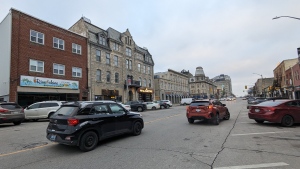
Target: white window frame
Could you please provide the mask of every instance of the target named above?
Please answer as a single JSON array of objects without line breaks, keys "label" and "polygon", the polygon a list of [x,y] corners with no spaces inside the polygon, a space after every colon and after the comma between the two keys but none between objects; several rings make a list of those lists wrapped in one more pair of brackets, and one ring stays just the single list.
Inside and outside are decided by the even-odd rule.
[{"label": "white window frame", "polygon": [[[58,75],[65,75],[65,65],[53,63],[53,74]],[[57,73],[55,73],[55,69],[56,71],[55,66],[59,67],[57,69]],[[60,72],[62,69],[63,73],[61,74]]]},{"label": "white window frame", "polygon": [[[44,34],[40,32],[34,30],[30,30],[30,41],[36,43],[44,45]],[[42,43],[39,42],[39,39],[42,39]],[[35,39],[35,41],[32,40],[32,37],[36,38]],[[33,35],[33,33],[36,33],[36,36]],[[40,37],[41,36],[43,37]]]},{"label": "white window frame", "polygon": [[108,53],[106,53],[106,64],[110,65],[110,54]]},{"label": "white window frame", "polygon": [[99,39],[99,43],[103,45],[106,45],[106,42],[104,41],[106,41],[104,36],[100,36]]},{"label": "white window frame", "polygon": [[[44,73],[44,62],[42,61],[30,59],[29,64],[29,71],[33,72],[37,72]],[[41,64],[42,62],[42,70],[40,71],[38,70],[39,64],[40,63]],[[35,70],[33,70],[32,71],[31,66],[35,66]]]},{"label": "white window frame", "polygon": [[116,55],[114,55],[114,65],[117,66],[118,66],[118,56]]},{"label": "white window frame", "polygon": [[[96,81],[99,82],[101,81],[101,71],[102,70],[98,69],[96,71]],[[99,75],[97,74],[99,71],[100,74]]]},{"label": "white window frame", "polygon": [[141,72],[141,65],[142,64],[138,63],[138,72]]},{"label": "white window frame", "polygon": [[[53,38],[53,47],[57,49],[64,50],[65,49],[64,40],[54,37]],[[55,44],[57,44],[57,47],[55,47]],[[60,48],[60,45],[62,45],[62,48]],[[57,43],[56,41],[57,39]]]},{"label": "white window frame", "polygon": [[[101,50],[96,49],[95,56],[96,54],[96,61],[101,62]],[[100,55],[99,56],[99,60],[97,60],[98,54],[97,56],[97,52],[98,50]]]},{"label": "white window frame", "polygon": [[[82,76],[82,68],[76,67],[72,67],[72,73],[72,77],[79,77],[81,78]],[[75,74],[75,76],[73,74],[74,72]],[[79,74],[79,75],[78,76],[78,74]]]},{"label": "white window frame", "polygon": [[81,55],[81,45],[77,45],[79,44],[72,43],[72,53],[75,53]]}]

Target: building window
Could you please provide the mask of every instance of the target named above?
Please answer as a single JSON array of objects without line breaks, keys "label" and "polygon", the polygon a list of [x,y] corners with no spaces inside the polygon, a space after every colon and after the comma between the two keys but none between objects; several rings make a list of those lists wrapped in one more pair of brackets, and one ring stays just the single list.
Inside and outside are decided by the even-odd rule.
[{"label": "building window", "polygon": [[34,60],[30,59],[30,69],[29,67],[30,71],[37,72],[42,72],[43,74],[44,70],[44,62],[42,61]]},{"label": "building window", "polygon": [[126,59],[126,69],[129,69],[129,61],[130,60]]},{"label": "building window", "polygon": [[82,69],[81,68],[73,67],[72,68],[72,77],[82,77]]},{"label": "building window", "polygon": [[114,58],[114,65],[117,66],[118,66],[118,56],[115,55]]},{"label": "building window", "polygon": [[41,44],[44,44],[44,34],[33,30],[30,30],[30,41],[33,42]]},{"label": "building window", "polygon": [[103,45],[106,45],[105,40],[106,39],[102,36],[100,36],[99,39],[99,43]]},{"label": "building window", "polygon": [[142,79],[143,78],[139,77],[140,86],[142,86]]},{"label": "building window", "polygon": [[151,87],[151,79],[149,79],[148,83],[149,81],[149,87]]},{"label": "building window", "polygon": [[102,62],[101,61],[101,51],[100,50],[96,50],[96,61]]},{"label": "building window", "polygon": [[110,54],[108,53],[106,53],[106,64],[110,64]]},{"label": "building window", "polygon": [[132,70],[132,62],[133,61],[129,60],[129,69]]},{"label": "building window", "polygon": [[139,62],[138,67],[138,72],[141,72],[141,64]]},{"label": "building window", "polygon": [[101,70],[97,69],[96,74],[96,81],[100,82],[101,80]]},{"label": "building window", "polygon": [[143,65],[143,73],[146,73],[146,67],[147,66]]},{"label": "building window", "polygon": [[115,43],[113,43],[113,48],[115,51],[119,51],[119,44]]},{"label": "building window", "polygon": [[54,37],[53,38],[53,47],[59,49],[64,50],[64,40]]},{"label": "building window", "polygon": [[148,74],[151,74],[151,69],[149,65],[148,68]]},{"label": "building window", "polygon": [[107,71],[106,80],[108,82],[110,82],[110,73],[111,72]]},{"label": "building window", "polygon": [[65,73],[65,65],[59,64],[55,64],[54,62],[53,67],[53,74],[62,75],[66,74]]},{"label": "building window", "polygon": [[147,87],[147,83],[146,79],[144,79],[143,84],[143,86]]},{"label": "building window", "polygon": [[119,83],[119,73],[115,73],[115,83]]},{"label": "building window", "polygon": [[126,48],[126,55],[131,57],[131,49],[130,48]]},{"label": "building window", "polygon": [[72,43],[72,52],[77,54],[81,54],[81,45],[75,44],[76,43]]}]

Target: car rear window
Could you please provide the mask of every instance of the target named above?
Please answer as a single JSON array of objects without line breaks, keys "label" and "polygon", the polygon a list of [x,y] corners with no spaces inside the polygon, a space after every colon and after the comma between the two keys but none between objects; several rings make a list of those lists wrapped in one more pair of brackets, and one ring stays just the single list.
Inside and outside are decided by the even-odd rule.
[{"label": "car rear window", "polygon": [[78,110],[78,107],[74,106],[63,106],[65,107],[61,107],[61,108],[57,110],[55,114],[60,115],[68,116],[72,114],[74,112]]},{"label": "car rear window", "polygon": [[9,109],[18,109],[22,107],[15,103],[2,103],[1,106],[2,108]]},{"label": "car rear window", "polygon": [[204,101],[206,102],[193,102],[189,105],[192,106],[207,106],[211,103]]},{"label": "car rear window", "polygon": [[281,100],[274,100],[276,101],[270,100],[272,101],[267,101],[257,104],[257,106],[266,106],[270,107],[277,106],[287,101]]}]

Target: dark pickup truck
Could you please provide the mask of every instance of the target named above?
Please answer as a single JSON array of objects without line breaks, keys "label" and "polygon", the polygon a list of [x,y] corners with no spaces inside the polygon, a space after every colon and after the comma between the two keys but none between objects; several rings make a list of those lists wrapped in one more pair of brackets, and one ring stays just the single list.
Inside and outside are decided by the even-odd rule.
[{"label": "dark pickup truck", "polygon": [[131,109],[131,110],[141,112],[147,109],[146,104],[143,103],[138,101],[127,101],[129,102],[125,103],[125,105],[130,105]]}]

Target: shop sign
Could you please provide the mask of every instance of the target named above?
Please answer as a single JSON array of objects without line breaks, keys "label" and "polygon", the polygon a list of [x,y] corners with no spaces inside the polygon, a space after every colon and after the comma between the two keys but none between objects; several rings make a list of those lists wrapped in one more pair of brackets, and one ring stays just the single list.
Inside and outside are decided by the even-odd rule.
[{"label": "shop sign", "polygon": [[144,88],[139,88],[138,91],[140,93],[153,93],[153,90],[152,89]]},{"label": "shop sign", "polygon": [[75,89],[75,90],[79,89],[79,83],[78,81],[74,81],[58,79],[46,78],[31,76],[23,76],[23,74],[20,78],[20,86],[29,87],[39,87],[52,88],[69,89]]}]

